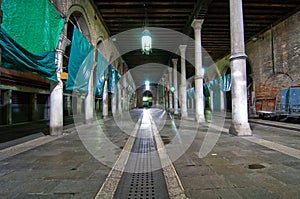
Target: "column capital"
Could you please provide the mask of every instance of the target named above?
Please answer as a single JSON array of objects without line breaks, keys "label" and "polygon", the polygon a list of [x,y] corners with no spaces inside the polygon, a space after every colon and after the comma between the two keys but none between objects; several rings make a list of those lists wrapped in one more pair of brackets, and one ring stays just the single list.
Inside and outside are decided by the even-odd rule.
[{"label": "column capital", "polygon": [[204,19],[194,19],[191,25],[195,31],[196,30],[203,28],[202,27],[202,25],[204,21]]},{"label": "column capital", "polygon": [[185,52],[187,45],[179,45],[179,49],[181,53],[181,54],[185,53]]},{"label": "column capital", "polygon": [[247,55],[243,52],[238,52],[240,53],[235,53],[230,56],[229,60],[231,61],[237,59],[246,59],[247,57]]},{"label": "column capital", "polygon": [[173,66],[177,66],[178,58],[173,58],[172,60]]}]

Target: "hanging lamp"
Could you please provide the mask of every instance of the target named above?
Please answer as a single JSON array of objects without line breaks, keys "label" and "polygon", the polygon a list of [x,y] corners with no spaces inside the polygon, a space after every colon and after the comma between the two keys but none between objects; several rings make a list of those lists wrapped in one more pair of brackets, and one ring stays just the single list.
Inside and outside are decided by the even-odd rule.
[{"label": "hanging lamp", "polygon": [[144,54],[149,55],[152,51],[152,36],[150,32],[147,28],[148,23],[147,19],[148,21],[147,14],[147,9],[145,4],[144,3],[145,9],[145,23],[143,32],[141,34],[141,40],[142,50],[142,54]]}]

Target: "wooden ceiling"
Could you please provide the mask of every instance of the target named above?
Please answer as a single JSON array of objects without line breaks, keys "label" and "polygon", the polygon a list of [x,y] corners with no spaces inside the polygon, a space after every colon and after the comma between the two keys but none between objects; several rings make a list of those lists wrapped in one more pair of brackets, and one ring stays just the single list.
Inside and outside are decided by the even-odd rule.
[{"label": "wooden ceiling", "polygon": [[[136,28],[142,28],[145,24],[145,17],[149,27],[158,27],[165,28],[180,32],[194,39],[194,33],[191,24],[194,18],[200,18],[205,19],[202,28],[202,45],[215,61],[230,53],[230,31],[229,8],[229,0],[176,0],[172,1],[160,0],[148,0],[144,1],[138,0],[113,1],[103,0],[93,0],[95,5],[103,19],[111,36],[113,36],[125,31]],[[300,9],[300,0],[243,0],[245,41],[249,40],[252,37],[274,25]],[[134,50],[125,54],[122,56],[129,68],[133,68],[146,63],[158,63],[166,65],[170,65],[170,58],[177,56],[172,53],[162,50],[154,49],[151,55],[142,55],[140,50]],[[193,74],[193,70],[187,70],[188,77]]]}]

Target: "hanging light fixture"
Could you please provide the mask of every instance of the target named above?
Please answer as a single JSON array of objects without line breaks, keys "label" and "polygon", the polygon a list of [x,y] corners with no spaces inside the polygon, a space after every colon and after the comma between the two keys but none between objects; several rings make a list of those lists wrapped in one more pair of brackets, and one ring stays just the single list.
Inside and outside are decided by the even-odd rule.
[{"label": "hanging light fixture", "polygon": [[148,20],[147,17],[147,9],[145,4],[144,3],[145,9],[145,24],[144,29],[141,35],[142,52],[144,54],[149,55],[152,50],[152,36],[150,32],[147,28],[148,23],[147,20]]},{"label": "hanging light fixture", "polygon": [[151,54],[149,53],[152,52],[152,37],[150,32],[146,27],[142,33],[141,39],[142,41],[142,53],[147,55]]}]

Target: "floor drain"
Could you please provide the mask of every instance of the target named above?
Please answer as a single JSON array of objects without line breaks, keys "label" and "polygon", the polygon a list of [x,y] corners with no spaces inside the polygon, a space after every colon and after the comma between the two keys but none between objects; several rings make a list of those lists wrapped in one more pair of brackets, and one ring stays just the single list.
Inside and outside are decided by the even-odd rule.
[{"label": "floor drain", "polygon": [[260,164],[252,164],[247,166],[249,167],[247,168],[252,169],[261,169],[265,168],[265,166]]}]

